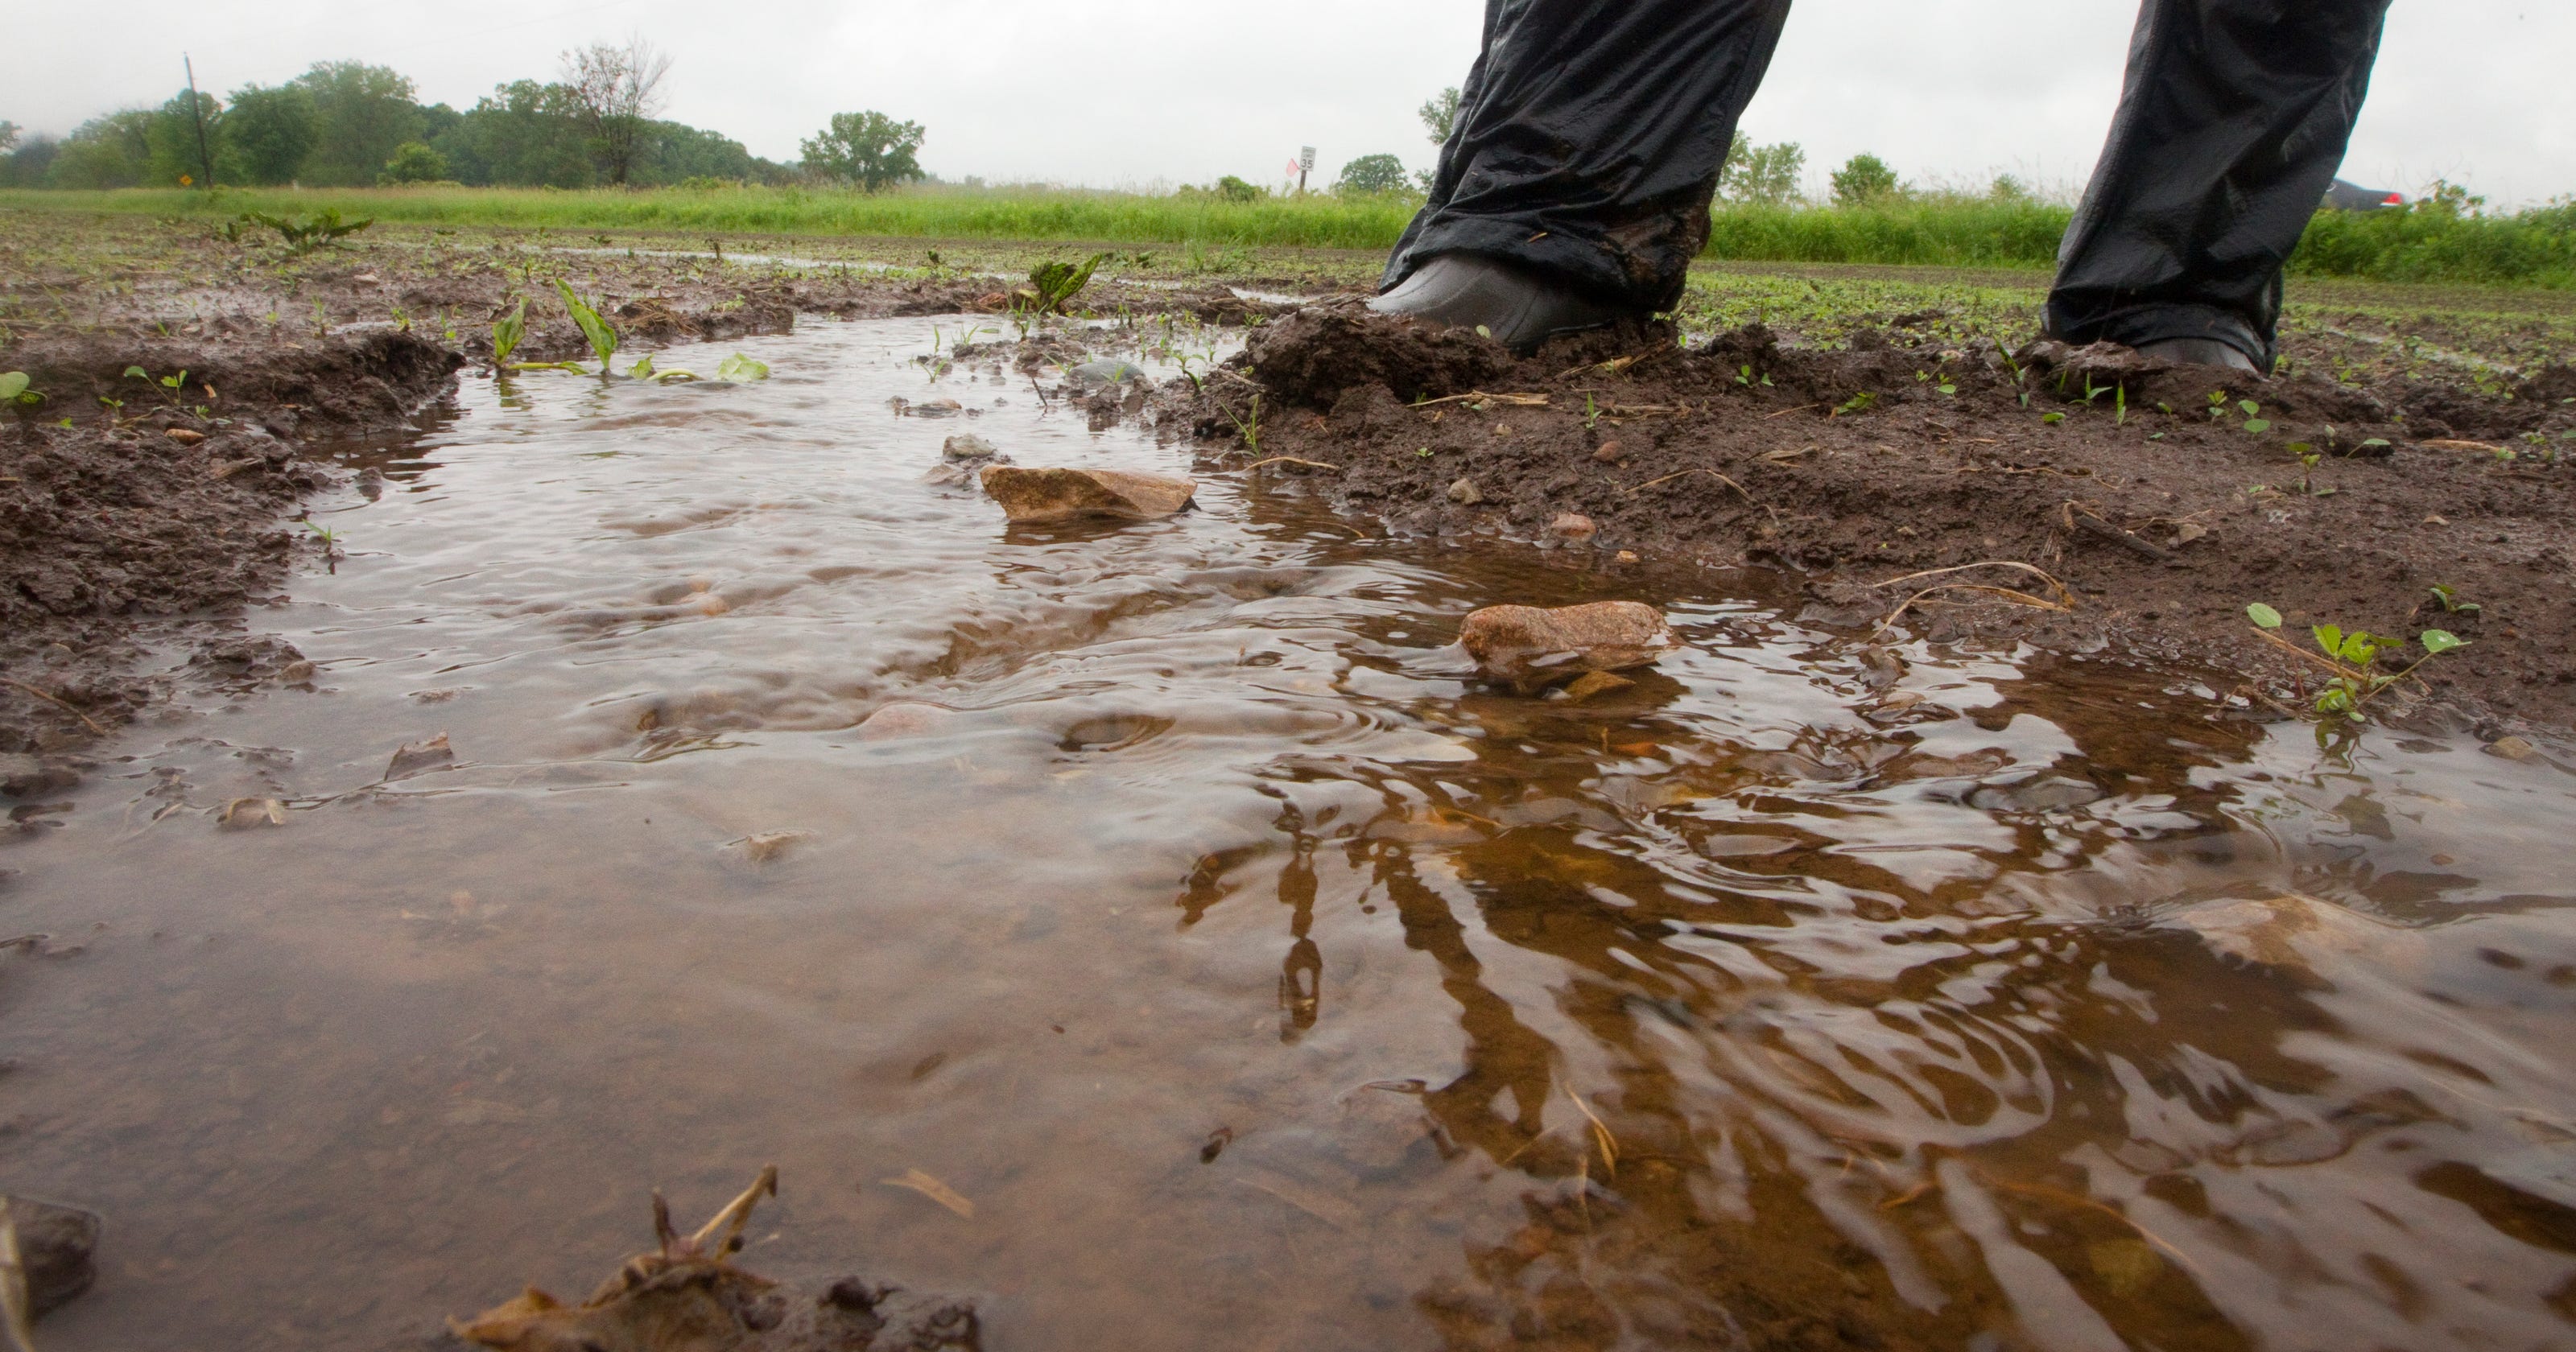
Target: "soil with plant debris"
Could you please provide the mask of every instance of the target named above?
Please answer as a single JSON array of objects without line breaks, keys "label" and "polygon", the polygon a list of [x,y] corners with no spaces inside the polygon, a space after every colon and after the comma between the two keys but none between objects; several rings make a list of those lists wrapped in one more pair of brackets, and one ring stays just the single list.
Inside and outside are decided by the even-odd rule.
[{"label": "soil with plant debris", "polygon": [[[1257,331],[1245,353],[1204,386],[1168,386],[1160,410],[1206,440],[1217,462],[1306,478],[1318,491],[1407,533],[1516,537],[1615,567],[1636,554],[1679,554],[1713,566],[1783,569],[1802,587],[1809,622],[1933,639],[2026,640],[2060,651],[2127,657],[2215,675],[2215,693],[2284,712],[2311,706],[2336,673],[2312,655],[2311,624],[2414,638],[2436,628],[2468,642],[2375,694],[2370,712],[2469,726],[2490,742],[2525,724],[2565,728],[2576,718],[2576,465],[2576,369],[2551,364],[2504,392],[2404,377],[2348,383],[2307,373],[2268,381],[2215,368],[2143,363],[2125,349],[1949,343],[1926,335],[1938,315],[1912,316],[1834,349],[1790,347],[1756,324],[1690,347],[1653,325],[1558,340],[1528,360],[1470,332],[1433,332],[1344,303],[1317,306]],[[2275,643],[2247,619],[2254,602],[2288,617]],[[2375,672],[2392,675],[2426,652],[2415,646],[2382,656]]]}]

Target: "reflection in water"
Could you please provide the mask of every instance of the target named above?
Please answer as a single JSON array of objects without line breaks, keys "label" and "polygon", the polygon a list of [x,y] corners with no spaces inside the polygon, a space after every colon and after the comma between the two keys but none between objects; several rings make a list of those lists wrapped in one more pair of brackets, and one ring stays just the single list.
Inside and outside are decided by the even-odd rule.
[{"label": "reflection in water", "polygon": [[[333,516],[351,559],[261,620],[322,664],[321,688],[215,705],[133,735],[60,823],[10,849],[12,926],[54,934],[54,955],[6,958],[7,1186],[97,1205],[112,1227],[102,1287],[46,1324],[49,1347],[380,1345],[534,1282],[575,1285],[623,1252],[645,1187],[710,1207],[762,1161],[781,1164],[786,1192],[751,1265],[788,1276],[857,1270],[987,1295],[998,1346],[2184,1348],[2553,1346],[2576,1316],[2576,1108],[2559,1056],[2576,991],[2554,836],[2576,796],[2558,764],[2373,733],[2331,758],[2306,733],[2211,717],[2206,693],[2097,665],[1915,645],[1881,651],[1788,621],[1764,578],[1602,571],[1566,553],[1369,537],[1295,495],[1209,482],[1197,514],[1119,529],[1006,532],[989,504],[916,482],[957,422],[898,417],[887,398],[948,396],[1016,459],[1174,469],[1185,453],[1038,403],[988,364],[925,373],[928,320],[824,326],[751,346],[779,375],[759,387],[634,387],[551,377],[469,389],[461,417],[416,443],[355,458],[376,475]],[[1617,598],[1665,604],[1688,645],[1631,688],[1579,704],[1480,689],[1447,640],[1472,605]],[[285,829],[217,832],[208,812],[240,796],[287,801]],[[379,783],[392,749],[443,731],[458,758]],[[970,1218],[875,1182],[916,1168],[975,1202]]]}]

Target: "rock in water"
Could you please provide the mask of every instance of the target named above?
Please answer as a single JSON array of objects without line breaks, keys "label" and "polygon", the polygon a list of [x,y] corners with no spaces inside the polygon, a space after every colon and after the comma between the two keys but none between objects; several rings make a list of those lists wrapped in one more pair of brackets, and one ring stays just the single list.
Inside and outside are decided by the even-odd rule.
[{"label": "rock in water", "polygon": [[960,434],[946,438],[943,444],[943,458],[952,461],[989,461],[997,454],[997,448],[988,440],[972,434]]},{"label": "rock in water", "polygon": [[1090,388],[1149,379],[1147,373],[1133,363],[1118,359],[1102,359],[1083,363],[1070,368],[1066,372],[1068,378],[1079,387]]},{"label": "rock in water", "polygon": [[15,1230],[26,1287],[29,1318],[40,1317],[87,1291],[96,1278],[95,1253],[101,1230],[101,1217],[86,1210],[13,1196],[5,1197],[8,1219]]},{"label": "rock in water", "polygon": [[1625,670],[1652,664],[1662,652],[1677,645],[1658,610],[1637,602],[1598,602],[1555,609],[1515,606],[1488,607],[1471,612],[1461,624],[1460,642],[1487,675],[1529,693],[1588,672]]},{"label": "rock in water", "polygon": [[996,466],[983,469],[980,480],[986,493],[1000,503],[1013,523],[1051,523],[1093,516],[1140,520],[1159,518],[1179,512],[1190,504],[1196,486],[1193,480],[1182,477],[1113,470],[1027,468]]}]

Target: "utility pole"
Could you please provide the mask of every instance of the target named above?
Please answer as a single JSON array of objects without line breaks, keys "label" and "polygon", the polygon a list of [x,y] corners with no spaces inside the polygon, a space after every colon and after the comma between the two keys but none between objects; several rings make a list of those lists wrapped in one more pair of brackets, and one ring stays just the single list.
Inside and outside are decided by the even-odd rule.
[{"label": "utility pole", "polygon": [[192,59],[183,52],[183,67],[186,71],[197,138],[200,146],[204,185],[211,190],[215,184],[209,144],[206,133],[202,106],[194,80]]}]

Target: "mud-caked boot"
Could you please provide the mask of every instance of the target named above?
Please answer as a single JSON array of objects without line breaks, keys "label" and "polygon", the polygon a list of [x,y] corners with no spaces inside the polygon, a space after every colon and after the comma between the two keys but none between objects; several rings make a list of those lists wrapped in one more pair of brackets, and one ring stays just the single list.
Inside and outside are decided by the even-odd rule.
[{"label": "mud-caked boot", "polygon": [[1490,258],[1451,253],[1431,260],[1399,285],[1369,302],[1370,308],[1382,313],[1405,315],[1440,326],[1478,328],[1516,352],[1526,355],[1556,335],[1606,326],[1631,313],[1627,309],[1598,302],[1537,272]]},{"label": "mud-caked boot", "polygon": [[2217,339],[2182,337],[2149,342],[2134,348],[2142,358],[2168,360],[2177,363],[2222,367],[2260,376],[2268,375],[2249,356],[2233,345]]}]

